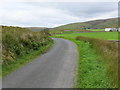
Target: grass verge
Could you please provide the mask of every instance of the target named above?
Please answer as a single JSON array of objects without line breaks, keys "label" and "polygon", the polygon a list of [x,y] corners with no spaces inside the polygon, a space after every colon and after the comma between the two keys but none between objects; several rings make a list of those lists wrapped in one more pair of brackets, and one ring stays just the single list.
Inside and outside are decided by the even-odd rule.
[{"label": "grass verge", "polygon": [[[116,63],[116,56],[113,55],[116,55],[116,48],[112,44],[107,41],[97,39],[89,38],[85,37],[87,38],[81,37],[81,40],[79,36],[77,39],[76,39],[72,37],[70,38],[71,37],[59,36],[55,37],[62,38],[70,40],[77,44],[79,52],[79,58],[77,67],[76,82],[74,88],[113,88],[117,87],[117,65],[115,65]],[[97,47],[99,48],[96,48]]]},{"label": "grass verge", "polygon": [[36,58],[50,49],[51,46],[52,48],[53,42],[50,42],[48,45],[41,47],[37,50],[36,51],[32,51],[32,53],[27,54],[23,56],[18,59],[15,60],[15,61],[8,65],[3,64],[2,67],[2,77],[3,77],[9,74],[9,73],[18,69],[24,65],[32,61]]},{"label": "grass verge", "polygon": [[99,61],[99,55],[97,55],[94,49],[92,49],[89,42],[78,41],[77,43],[80,54],[79,53],[80,57],[80,60],[78,62],[77,74],[77,78],[75,86],[75,88],[110,88],[110,84],[109,80],[107,76],[107,71],[104,65],[104,64]]},{"label": "grass verge", "polygon": [[114,87],[118,88],[119,87],[118,82],[119,84],[118,80],[119,82],[118,78],[119,80],[118,76],[119,72],[118,71],[118,64],[119,66],[118,59],[118,43],[114,42],[111,42],[104,40],[94,38],[82,37],[80,36],[75,39],[82,41],[87,42],[89,42],[91,44],[91,48],[95,49],[97,55],[98,54],[100,58],[100,60],[99,58],[100,62],[104,63],[105,69],[106,67],[108,78],[109,76],[109,80],[111,83],[111,88],[116,88]]}]

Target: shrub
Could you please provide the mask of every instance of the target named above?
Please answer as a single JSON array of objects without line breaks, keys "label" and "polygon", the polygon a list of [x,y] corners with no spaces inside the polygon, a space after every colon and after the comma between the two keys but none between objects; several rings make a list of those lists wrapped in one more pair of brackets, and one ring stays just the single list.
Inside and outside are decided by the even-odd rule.
[{"label": "shrub", "polygon": [[51,41],[52,43],[52,39],[48,36],[50,35],[48,31],[49,30],[46,30],[38,32],[33,32],[25,28],[16,27],[8,26],[2,26],[2,52],[3,64],[6,64],[7,65],[15,61],[16,59],[17,58],[25,55],[26,54],[30,53],[32,51],[37,50],[43,46],[48,45]]}]

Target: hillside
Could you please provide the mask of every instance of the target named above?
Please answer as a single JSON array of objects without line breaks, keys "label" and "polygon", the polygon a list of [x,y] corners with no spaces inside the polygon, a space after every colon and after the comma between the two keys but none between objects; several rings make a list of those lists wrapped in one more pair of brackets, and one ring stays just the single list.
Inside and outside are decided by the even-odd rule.
[{"label": "hillside", "polygon": [[83,29],[103,29],[109,27],[117,27],[118,25],[118,18],[112,18],[110,19],[103,19],[90,21],[77,23],[73,23],[61,26],[57,27],[56,27],[53,29],[60,30],[67,30],[65,29],[70,30]]},{"label": "hillside", "polygon": [[32,31],[41,31],[47,28],[44,27],[24,27]]}]

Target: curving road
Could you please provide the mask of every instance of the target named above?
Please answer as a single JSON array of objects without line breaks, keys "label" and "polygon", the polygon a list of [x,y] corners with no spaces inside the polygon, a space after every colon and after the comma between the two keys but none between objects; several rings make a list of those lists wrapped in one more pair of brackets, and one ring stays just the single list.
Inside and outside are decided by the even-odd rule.
[{"label": "curving road", "polygon": [[77,46],[72,42],[68,40],[54,38],[55,42],[56,42],[54,46],[46,53],[39,57],[33,61],[27,64],[21,68],[13,72],[9,75],[4,78],[3,77],[3,82],[2,84],[3,88],[69,88],[73,86],[74,85],[75,77],[75,70],[77,58],[78,57]]}]

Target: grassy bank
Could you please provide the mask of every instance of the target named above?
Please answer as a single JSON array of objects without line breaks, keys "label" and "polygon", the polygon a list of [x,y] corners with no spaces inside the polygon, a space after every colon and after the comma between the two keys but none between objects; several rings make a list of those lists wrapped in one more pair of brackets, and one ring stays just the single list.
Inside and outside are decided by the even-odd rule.
[{"label": "grassy bank", "polygon": [[16,69],[29,62],[40,54],[44,53],[53,43],[53,40],[49,37],[50,35],[48,31],[33,32],[27,29],[18,27],[14,27],[2,26],[2,57],[3,61],[2,65],[3,69],[2,67],[2,72],[3,76],[7,75],[10,72]]},{"label": "grassy bank", "polygon": [[79,58],[78,62],[77,69],[75,88],[111,88],[118,87],[118,74],[117,69],[118,71],[117,60],[118,60],[117,55],[118,57],[117,48],[117,44],[109,42],[105,40],[96,39],[92,38],[84,37],[79,37],[75,38],[71,36],[67,36],[63,35],[65,36],[58,36],[56,37],[68,39],[76,43],[78,47],[79,53]]},{"label": "grassy bank", "polygon": [[86,42],[86,43],[81,41],[79,42],[78,40],[77,46],[78,44],[80,54],[79,57],[80,55],[80,60],[78,62],[77,74],[77,78],[75,86],[75,88],[109,88],[111,87],[109,79],[107,75],[107,70],[104,65],[104,64],[99,61],[100,59],[99,60],[99,56],[100,55],[96,54],[95,49],[92,49],[90,43]]},{"label": "grassy bank", "polygon": [[25,55],[17,59],[16,60],[16,61],[8,65],[3,64],[2,67],[2,75],[3,77],[7,75],[11,72],[18,69],[19,68],[28,63],[34,60],[35,60],[35,58],[39,57],[39,56],[49,50],[50,48],[53,44],[54,43],[49,43],[48,45],[44,46],[43,47],[38,49],[37,51],[33,51],[32,53],[28,54]]},{"label": "grassy bank", "polygon": [[99,55],[99,61],[102,62],[105,67],[107,71],[107,75],[108,75],[111,87],[118,87],[118,74],[119,76],[118,69],[118,43],[115,43],[104,40],[92,38],[84,37],[77,37],[76,39],[81,41],[88,42],[89,42],[92,49],[95,49],[97,55]]}]

